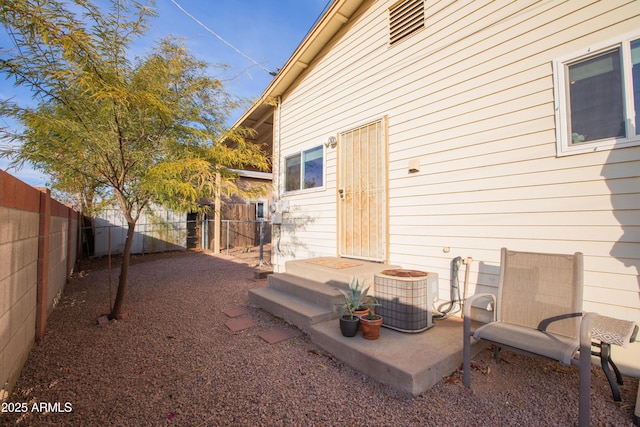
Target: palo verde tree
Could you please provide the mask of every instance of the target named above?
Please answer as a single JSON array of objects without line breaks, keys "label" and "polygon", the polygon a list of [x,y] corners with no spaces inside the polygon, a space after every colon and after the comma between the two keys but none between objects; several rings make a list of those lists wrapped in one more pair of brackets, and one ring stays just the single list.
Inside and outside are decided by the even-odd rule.
[{"label": "palo verde tree", "polygon": [[0,58],[0,72],[32,91],[35,106],[18,105],[11,100],[2,100],[1,111],[19,121],[23,130],[11,135],[15,145],[1,153],[17,166],[28,163],[48,174],[60,189],[77,193],[88,199],[94,194],[111,194],[117,201],[128,224],[117,294],[109,316],[116,317],[123,308],[134,231],[141,212],[154,202],[183,212],[203,209],[198,202],[204,198],[213,197],[217,191],[234,188],[230,169],[250,166],[259,169],[267,168],[267,161],[260,148],[247,142],[248,130],[225,130],[224,123],[230,111],[238,106],[220,80],[207,76],[208,64],[196,59],[177,39],[166,38],[158,42],[154,50],[145,56],[131,60],[128,55],[133,40],[146,31],[148,21],[153,17],[152,2],[143,4],[136,1],[112,0],[108,11],[103,11],[88,0],[4,0],[0,18],[13,41],[13,46],[3,47]]}]

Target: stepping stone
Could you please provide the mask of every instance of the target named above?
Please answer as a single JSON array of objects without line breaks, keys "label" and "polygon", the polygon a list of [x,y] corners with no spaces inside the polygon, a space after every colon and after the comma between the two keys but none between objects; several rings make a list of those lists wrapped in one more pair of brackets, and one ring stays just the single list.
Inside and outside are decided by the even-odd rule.
[{"label": "stepping stone", "polygon": [[258,336],[268,343],[273,344],[298,336],[298,335],[295,331],[282,329],[277,328],[269,331],[262,332]]},{"label": "stepping stone", "polygon": [[236,332],[250,328],[255,326],[255,322],[249,318],[240,318],[238,319],[233,319],[226,322],[225,324],[228,328],[234,332]]},{"label": "stepping stone", "polygon": [[263,279],[267,278],[268,275],[273,274],[273,271],[271,270],[255,270],[254,273],[254,279]]},{"label": "stepping stone", "polygon": [[125,320],[133,315],[133,312],[129,311],[125,311],[125,312],[119,314],[117,317],[118,320]]},{"label": "stepping stone", "polygon": [[224,314],[229,317],[233,318],[238,317],[242,315],[248,314],[250,311],[247,307],[233,307],[235,308],[230,308],[223,311]]},{"label": "stepping stone", "polygon": [[108,315],[101,315],[97,320],[98,325],[103,326],[108,324],[109,323],[109,319]]}]

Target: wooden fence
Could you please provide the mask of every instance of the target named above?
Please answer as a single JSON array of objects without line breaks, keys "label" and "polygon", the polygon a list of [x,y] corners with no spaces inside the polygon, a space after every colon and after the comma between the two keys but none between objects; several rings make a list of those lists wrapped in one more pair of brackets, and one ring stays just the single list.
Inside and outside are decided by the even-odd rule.
[{"label": "wooden fence", "polygon": [[[232,204],[223,206],[222,210],[221,245],[222,249],[228,248],[251,247],[259,245],[260,241],[260,220],[256,218],[256,208],[255,204]],[[270,242],[271,230],[271,226],[269,222],[264,222],[263,227],[263,237],[265,243]]]}]

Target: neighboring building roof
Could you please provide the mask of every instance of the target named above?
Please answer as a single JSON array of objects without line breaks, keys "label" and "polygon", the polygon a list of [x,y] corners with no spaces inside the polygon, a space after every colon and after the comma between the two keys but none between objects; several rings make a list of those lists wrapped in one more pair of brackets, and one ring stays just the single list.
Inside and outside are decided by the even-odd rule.
[{"label": "neighboring building roof", "polygon": [[273,174],[269,172],[263,172],[247,170],[243,170],[229,169],[233,172],[237,173],[239,177],[246,178],[250,178],[263,180],[270,181],[273,179]]}]

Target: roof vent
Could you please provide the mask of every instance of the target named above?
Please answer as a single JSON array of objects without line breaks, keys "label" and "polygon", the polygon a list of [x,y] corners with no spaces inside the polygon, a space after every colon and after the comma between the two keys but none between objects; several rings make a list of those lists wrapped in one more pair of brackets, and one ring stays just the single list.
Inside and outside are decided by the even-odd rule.
[{"label": "roof vent", "polygon": [[389,9],[390,15],[390,44],[393,45],[413,33],[424,27],[424,0],[402,0]]}]

